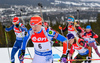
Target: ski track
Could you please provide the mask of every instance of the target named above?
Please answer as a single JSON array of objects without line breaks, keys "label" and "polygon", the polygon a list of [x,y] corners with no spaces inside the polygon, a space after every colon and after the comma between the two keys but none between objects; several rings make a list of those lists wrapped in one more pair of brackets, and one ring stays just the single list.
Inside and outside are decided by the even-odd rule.
[{"label": "ski track", "polygon": [[[7,48],[0,48],[0,63],[10,63],[9,55],[8,55],[8,51]],[[62,47],[57,47],[55,48],[55,47],[52,47],[52,50],[53,50],[53,54],[58,54],[60,56],[62,55],[62,52],[61,52],[63,48]],[[92,48],[92,59],[100,59],[97,54],[95,53],[94,49]],[[33,47],[28,47],[29,50],[30,51],[32,57],[34,57],[34,48]],[[32,60],[29,59],[26,59],[24,60],[24,63],[32,63]],[[16,59],[15,59],[15,63],[19,63],[18,57],[17,56],[18,55],[18,51],[17,54],[15,56]],[[94,61],[92,61],[92,63],[100,63],[100,60],[97,61],[94,60]],[[75,55],[77,55],[77,51],[76,50],[73,57],[75,57]],[[29,55],[27,55],[25,57],[30,58],[30,56]],[[25,54],[29,54],[26,48],[26,53]],[[98,46],[99,52],[100,52],[100,46]],[[11,50],[12,48],[9,48],[11,54]],[[60,63],[60,62],[54,62],[54,63]],[[54,59],[54,60],[58,60],[58,59]],[[83,61],[82,63],[84,63]],[[59,49],[59,50],[56,50]],[[61,50],[59,51],[59,50]],[[56,48],[57,48],[57,49]]]}]

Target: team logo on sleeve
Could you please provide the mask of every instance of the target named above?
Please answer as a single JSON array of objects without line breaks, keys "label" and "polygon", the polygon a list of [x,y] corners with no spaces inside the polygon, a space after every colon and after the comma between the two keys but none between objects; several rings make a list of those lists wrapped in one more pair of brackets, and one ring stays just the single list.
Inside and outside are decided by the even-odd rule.
[{"label": "team logo on sleeve", "polygon": [[49,33],[51,36],[53,33],[53,31],[50,30]]}]

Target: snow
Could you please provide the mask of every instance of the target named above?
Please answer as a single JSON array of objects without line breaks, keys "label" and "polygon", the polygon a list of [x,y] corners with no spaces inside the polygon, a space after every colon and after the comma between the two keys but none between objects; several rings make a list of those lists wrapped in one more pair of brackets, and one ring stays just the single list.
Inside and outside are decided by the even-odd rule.
[{"label": "snow", "polygon": [[[6,48],[0,48],[0,63],[10,63],[10,61],[8,53],[8,49]],[[61,47],[52,47],[53,53],[54,54],[59,55],[61,57],[62,53],[62,49],[64,48]],[[95,52],[93,48],[92,51],[92,58],[95,59],[100,59],[96,53]],[[32,57],[33,59],[34,55],[34,47],[28,47],[28,51],[29,50]],[[32,60],[30,59],[26,59],[25,58],[24,63],[32,63]],[[15,56],[16,60],[15,58],[15,63],[19,63],[18,56],[17,58],[18,53],[18,51]],[[26,48],[26,52],[25,55],[26,53],[25,57],[30,58],[30,55],[27,54],[29,54]],[[97,61],[93,60],[92,63],[100,63],[100,60]],[[78,54],[77,51],[75,51],[74,56],[74,57]],[[59,58],[54,58],[54,60],[56,60],[61,59]],[[98,46],[99,50],[100,53],[100,46]],[[13,48],[9,48],[11,54],[11,49]],[[56,63],[60,63],[58,62],[53,62]],[[83,63],[84,63],[84,62],[83,61]]]},{"label": "snow", "polygon": [[0,8],[0,11],[6,10],[4,8]]},{"label": "snow", "polygon": [[82,0],[78,2],[79,1],[69,1],[71,0],[67,1],[57,0],[55,0],[55,2],[50,3],[55,5],[56,3],[56,5],[63,4],[70,5],[79,6],[83,5],[81,6],[87,6],[92,7],[93,5],[93,7],[97,6],[100,7],[100,0]]},{"label": "snow", "polygon": [[100,2],[100,0],[80,0],[83,1],[87,1],[90,2],[88,1],[92,2],[90,1],[95,2]]}]

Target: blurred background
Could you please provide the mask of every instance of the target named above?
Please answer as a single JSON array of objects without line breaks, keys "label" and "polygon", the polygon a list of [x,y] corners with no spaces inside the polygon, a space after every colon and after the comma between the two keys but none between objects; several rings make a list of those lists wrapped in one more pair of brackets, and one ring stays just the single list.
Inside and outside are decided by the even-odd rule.
[{"label": "blurred background", "polygon": [[[100,0],[94,0],[96,1],[92,0],[0,0],[0,47],[4,47],[8,46],[6,44],[5,32],[2,26],[5,25],[5,26],[10,27],[12,24],[12,19],[16,16],[21,18],[20,21],[25,25],[27,29],[31,29],[30,28],[29,24],[30,18],[31,17],[36,14],[40,15],[40,10],[38,6],[38,3],[41,3],[43,7],[42,8],[43,17],[44,21],[48,22],[48,23],[52,29],[56,30],[57,31],[61,34],[61,33],[58,27],[59,27],[60,24],[63,28],[65,27],[67,23],[66,22],[67,18],[69,15],[73,15],[75,17],[76,21],[79,21],[80,22],[80,26],[85,29],[86,25],[91,25],[92,29],[95,33],[99,35],[99,38],[95,40],[97,40],[100,44]],[[13,30],[9,32],[7,32],[7,39],[9,47],[12,47],[15,41],[15,35]],[[57,44],[57,40],[54,40],[54,46],[62,46],[62,43],[58,42]],[[30,43],[32,43],[31,40],[28,42],[28,46],[30,47],[34,46]],[[67,32],[64,32],[64,36],[66,36]]]}]

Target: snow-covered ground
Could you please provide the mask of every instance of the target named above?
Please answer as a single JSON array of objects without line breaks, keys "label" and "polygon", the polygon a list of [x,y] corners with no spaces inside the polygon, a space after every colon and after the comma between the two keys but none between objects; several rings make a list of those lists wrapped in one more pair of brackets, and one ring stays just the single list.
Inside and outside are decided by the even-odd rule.
[{"label": "snow-covered ground", "polygon": [[[8,49],[6,48],[0,48],[0,63],[10,63],[10,61],[8,53]],[[62,54],[62,49],[64,48],[60,47],[52,47],[53,51],[54,59],[55,60],[61,59],[60,58]],[[95,52],[93,48],[92,50],[92,58],[95,59],[100,59]],[[34,48],[32,47],[28,47],[29,52],[30,51],[32,58],[34,57]],[[32,60],[30,59],[26,59],[25,58],[24,63],[32,63]],[[19,63],[18,56],[17,58],[18,52],[15,56],[16,60],[15,58],[15,63]],[[30,56],[27,50],[26,48],[26,50],[25,57],[28,58],[30,58]],[[97,61],[93,60],[92,63],[100,63],[100,60],[95,60]],[[77,55],[77,51],[76,50],[74,56]],[[98,46],[99,50],[100,53],[100,46]],[[9,48],[10,52],[12,48]],[[58,63],[60,62],[55,62],[54,60],[54,63]],[[84,62],[83,61],[83,63],[84,63]]]}]

